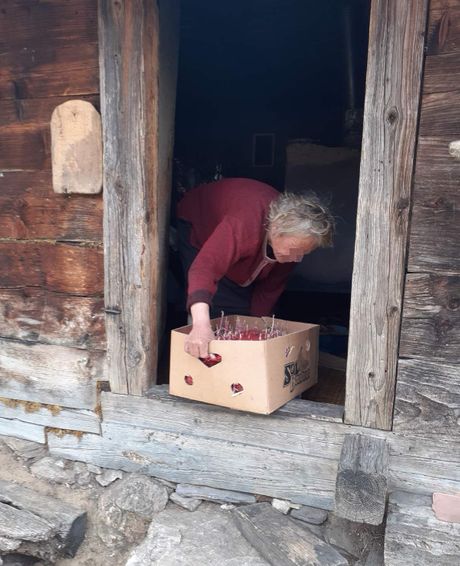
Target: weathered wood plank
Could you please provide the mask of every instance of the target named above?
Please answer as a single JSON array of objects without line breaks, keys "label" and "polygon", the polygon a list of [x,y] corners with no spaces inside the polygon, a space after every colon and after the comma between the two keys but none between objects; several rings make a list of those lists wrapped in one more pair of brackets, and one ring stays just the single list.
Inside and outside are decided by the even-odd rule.
[{"label": "weathered wood plank", "polygon": [[460,276],[450,276],[422,273],[408,273],[406,279],[406,284],[400,344],[400,357],[417,357],[444,362],[457,363],[459,359],[460,343],[460,333],[458,329],[460,325]]},{"label": "weathered wood plank", "polygon": [[105,319],[103,299],[95,297],[81,297],[49,292],[47,290],[31,287],[20,289],[0,289],[0,337],[24,340],[28,342],[35,342],[88,349],[105,350]]},{"label": "weathered wood plank", "polygon": [[22,288],[26,286],[35,286],[42,287],[50,291],[89,296],[101,295],[104,291],[103,282],[103,251],[98,247],[81,246],[48,242],[36,242],[0,241],[0,288]]},{"label": "weathered wood plank", "polygon": [[430,195],[432,199],[446,194],[454,195],[458,185],[458,180],[460,173],[460,164],[449,155],[449,145],[452,140],[452,136],[448,136],[443,138],[433,137],[419,137],[417,149],[415,176],[415,184],[413,198],[414,205],[416,205],[419,199],[423,196]]},{"label": "weathered wood plank", "polygon": [[0,170],[41,170],[50,168],[50,156],[49,152],[50,140],[49,132],[42,127],[35,125],[30,126],[12,127],[2,128],[0,131]]},{"label": "weathered wood plank", "polygon": [[57,47],[79,42],[97,41],[97,6],[93,0],[67,0],[64,4],[59,0],[48,0],[44,2],[31,2],[27,0],[9,0],[5,5],[0,14],[0,52],[4,52],[7,47],[20,49],[24,47],[30,48],[40,45],[52,44]]},{"label": "weathered wood plank", "polygon": [[460,410],[460,366],[421,360],[400,360],[398,370],[394,422],[394,430],[401,433],[435,439],[441,436],[448,437],[453,441],[460,442],[460,425],[458,421]]},{"label": "weathered wood plank", "polygon": [[[102,466],[131,471],[138,470],[176,481],[263,494],[327,508],[333,505],[337,468],[345,434],[369,434],[369,429],[332,422],[309,419],[303,415],[283,414],[279,411],[269,416],[237,413],[227,409],[169,397],[169,401],[165,400],[102,393],[101,403],[104,422],[102,437],[84,435],[80,441],[71,435],[59,438],[49,433],[49,443],[54,454],[72,459],[92,462]],[[423,493],[460,491],[460,453],[457,449],[457,444],[441,434],[434,440],[373,429],[372,436],[386,440],[390,450],[389,481],[391,489],[409,488]],[[232,471],[237,462],[238,470]]]},{"label": "weathered wood plank", "polygon": [[44,444],[46,443],[45,432],[45,428],[36,424],[14,419],[4,418],[2,407],[0,404],[0,435],[9,436]]},{"label": "weathered wood plank", "polygon": [[257,503],[238,508],[233,511],[233,516],[239,529],[243,535],[251,544],[270,564],[288,566],[346,566],[348,562],[335,548],[325,542],[308,529],[301,527],[288,517],[278,512],[268,503]]},{"label": "weathered wood plank", "polygon": [[[58,47],[52,44],[44,46],[36,45],[28,49],[10,50],[3,53],[0,58],[2,69],[0,76],[0,99],[32,98],[52,96],[58,96],[94,94],[99,92],[98,47],[97,42],[87,43],[80,37],[73,45]],[[71,27],[70,20],[67,25]]]},{"label": "weathered wood plank", "polygon": [[71,408],[94,409],[97,402],[97,380],[105,380],[105,352],[100,352],[74,349],[65,347],[36,344],[32,345],[0,339],[0,397],[62,406]]},{"label": "weathered wood plank", "polygon": [[343,444],[337,474],[335,501],[335,511],[338,516],[355,522],[379,525],[383,522],[386,507],[388,464],[389,460],[388,447],[384,439],[358,434],[346,434]]},{"label": "weathered wood plank", "polygon": [[385,534],[385,565],[392,566],[405,566],[409,564],[417,564],[417,566],[431,566],[435,564],[441,566],[451,566],[460,562],[460,525],[452,524],[440,521],[435,517],[431,507],[431,497],[399,491],[390,495],[389,510]]},{"label": "weathered wood plank", "polygon": [[55,193],[99,194],[102,187],[102,128],[100,115],[90,102],[79,100],[69,100],[56,107],[53,111],[50,125],[53,180],[53,189]]},{"label": "weathered wood plank", "polygon": [[448,92],[458,90],[460,82],[460,61],[457,53],[448,53],[439,55],[430,55],[426,57],[425,62],[423,88],[423,94],[442,92]]},{"label": "weathered wood plank", "polygon": [[[324,426],[299,412],[277,411],[268,418],[262,415],[253,415],[227,410],[223,408],[190,401],[186,402],[170,396],[170,401],[141,398],[102,392],[101,397],[101,406],[105,423],[126,426],[137,426],[152,430],[161,430],[181,434],[192,434],[196,436],[240,443],[302,454],[306,453],[325,458],[338,459],[344,434],[335,434],[333,438],[324,438]],[[132,415],[137,415],[134,424]]]},{"label": "weathered wood plank", "polygon": [[138,470],[144,473],[179,483],[191,483],[224,489],[282,497],[295,502],[330,509],[333,505],[335,479],[337,464],[332,460],[255,446],[188,435],[109,423],[102,426],[102,437],[85,435],[78,440],[68,435],[59,438],[52,434],[48,435],[49,446],[52,454],[68,458],[92,462],[100,466],[122,469],[128,471]]},{"label": "weathered wood plank", "polygon": [[159,274],[157,258],[162,255],[158,215],[160,211],[157,192],[158,160],[157,134],[158,128],[158,12],[157,3],[144,0],[121,4],[113,0],[99,1],[100,72],[101,76],[101,109],[104,128],[103,138],[104,152],[104,218],[105,298],[107,309],[111,311],[106,323],[110,381],[112,392],[142,394],[156,377],[159,312],[163,274]]},{"label": "weathered wood plank", "polygon": [[[54,563],[57,557],[64,555],[73,557],[84,538],[86,527],[86,512],[76,508],[55,498],[40,494],[22,485],[0,480],[0,502],[4,512],[8,508],[15,512],[13,516],[16,521],[14,532],[4,518],[0,522],[0,535],[17,541],[19,545],[16,551],[39,556]],[[25,531],[30,528],[29,520],[39,525],[44,525],[48,529],[41,529],[40,536],[24,536]],[[40,543],[36,546],[30,545],[27,541],[36,541]]]},{"label": "weathered wood plank", "polygon": [[[460,273],[460,254],[457,253],[460,240],[460,227],[457,218],[460,202],[460,194],[457,189],[456,195],[453,191],[438,191],[438,195],[432,188],[421,190],[418,186],[414,192],[415,201],[412,212],[408,266],[408,271],[441,271],[445,273]],[[439,237],[442,233],[442,245]]]},{"label": "weathered wood plank", "polygon": [[93,197],[90,203],[87,197],[80,195],[65,196],[53,194],[52,188],[51,171],[28,172],[20,171],[7,171],[0,174],[0,238],[29,239],[43,239],[98,242],[102,242],[102,211],[103,205],[101,197]]},{"label": "weathered wood plank", "polygon": [[22,422],[36,424],[45,427],[58,428],[66,430],[72,430],[100,434],[100,417],[93,411],[68,409],[55,405],[42,405],[38,403],[19,401],[2,398],[0,398],[0,417],[7,419],[15,419]]},{"label": "weathered wood plank", "polygon": [[[460,135],[460,90],[448,92],[429,94],[423,96],[422,100],[419,131],[419,136],[447,138],[451,135],[453,140]],[[447,151],[446,157],[450,157]]]},{"label": "weathered wood plank", "polygon": [[430,9],[427,38],[427,55],[436,55],[456,52],[460,52],[460,8],[457,0],[453,0],[450,3],[446,0],[430,2]]},{"label": "weathered wood plank", "polygon": [[378,0],[372,3],[370,22],[366,96],[358,210],[352,289],[345,411],[345,422],[376,428],[391,429],[392,415],[408,229],[408,220],[422,71],[424,34],[427,14],[427,0],[419,0],[412,2]]},{"label": "weathered wood plank", "polygon": [[[25,125],[32,125],[48,127],[54,108],[60,104],[69,100],[74,100],[76,96],[48,96],[50,97],[31,99],[0,99],[0,129],[5,129],[12,126]],[[77,99],[89,102],[99,111],[99,95],[82,95]]]}]

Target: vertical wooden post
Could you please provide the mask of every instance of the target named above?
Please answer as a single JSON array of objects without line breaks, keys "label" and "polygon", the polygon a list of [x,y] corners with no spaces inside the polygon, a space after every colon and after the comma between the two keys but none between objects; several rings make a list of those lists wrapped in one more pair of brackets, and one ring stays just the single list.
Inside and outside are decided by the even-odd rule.
[{"label": "vertical wooden post", "polygon": [[103,127],[105,295],[108,360],[108,373],[112,391],[119,393],[142,394],[155,379],[157,360],[158,302],[162,298],[157,296],[161,275],[156,268],[160,245],[157,228],[158,118],[158,61],[159,27],[157,0],[99,0],[99,30],[101,97],[101,110]]},{"label": "vertical wooden post", "polygon": [[364,124],[350,320],[345,419],[346,423],[391,430],[406,255],[408,223],[423,62],[424,34],[426,25],[428,0],[373,0],[371,10]]}]

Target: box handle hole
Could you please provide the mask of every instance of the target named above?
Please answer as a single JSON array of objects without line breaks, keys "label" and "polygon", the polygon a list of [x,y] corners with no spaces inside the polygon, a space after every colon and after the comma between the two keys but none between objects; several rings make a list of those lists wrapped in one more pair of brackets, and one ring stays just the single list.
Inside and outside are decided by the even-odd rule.
[{"label": "box handle hole", "polygon": [[208,367],[211,367],[221,362],[222,361],[222,357],[218,354],[214,353],[210,353],[209,355],[204,358],[199,358],[202,363]]}]

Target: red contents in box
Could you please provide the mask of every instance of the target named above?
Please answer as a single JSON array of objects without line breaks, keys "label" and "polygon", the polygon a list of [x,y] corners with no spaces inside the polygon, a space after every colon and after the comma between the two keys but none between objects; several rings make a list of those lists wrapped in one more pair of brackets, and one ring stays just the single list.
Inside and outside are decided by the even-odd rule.
[{"label": "red contents in box", "polygon": [[236,321],[230,320],[222,315],[222,316],[217,326],[214,330],[215,335],[217,340],[235,340],[256,341],[272,339],[286,334],[286,328],[278,321],[273,317],[269,325],[262,318],[259,325],[251,327],[246,323],[237,317]]},{"label": "red contents in box", "polygon": [[221,362],[222,358],[219,354],[211,353],[206,357],[204,358],[199,358],[207,367],[211,367]]},{"label": "red contents in box", "polygon": [[185,383],[189,385],[193,385],[193,380],[192,376],[188,375],[187,374],[184,378]]}]

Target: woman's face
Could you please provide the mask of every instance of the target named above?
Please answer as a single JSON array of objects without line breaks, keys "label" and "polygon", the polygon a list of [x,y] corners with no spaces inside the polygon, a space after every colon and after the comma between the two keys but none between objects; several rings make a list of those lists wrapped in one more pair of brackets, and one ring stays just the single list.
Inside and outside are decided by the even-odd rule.
[{"label": "woman's face", "polygon": [[290,235],[269,235],[269,241],[276,259],[279,263],[296,262],[300,262],[304,256],[316,249],[319,245],[318,239],[314,236]]}]

